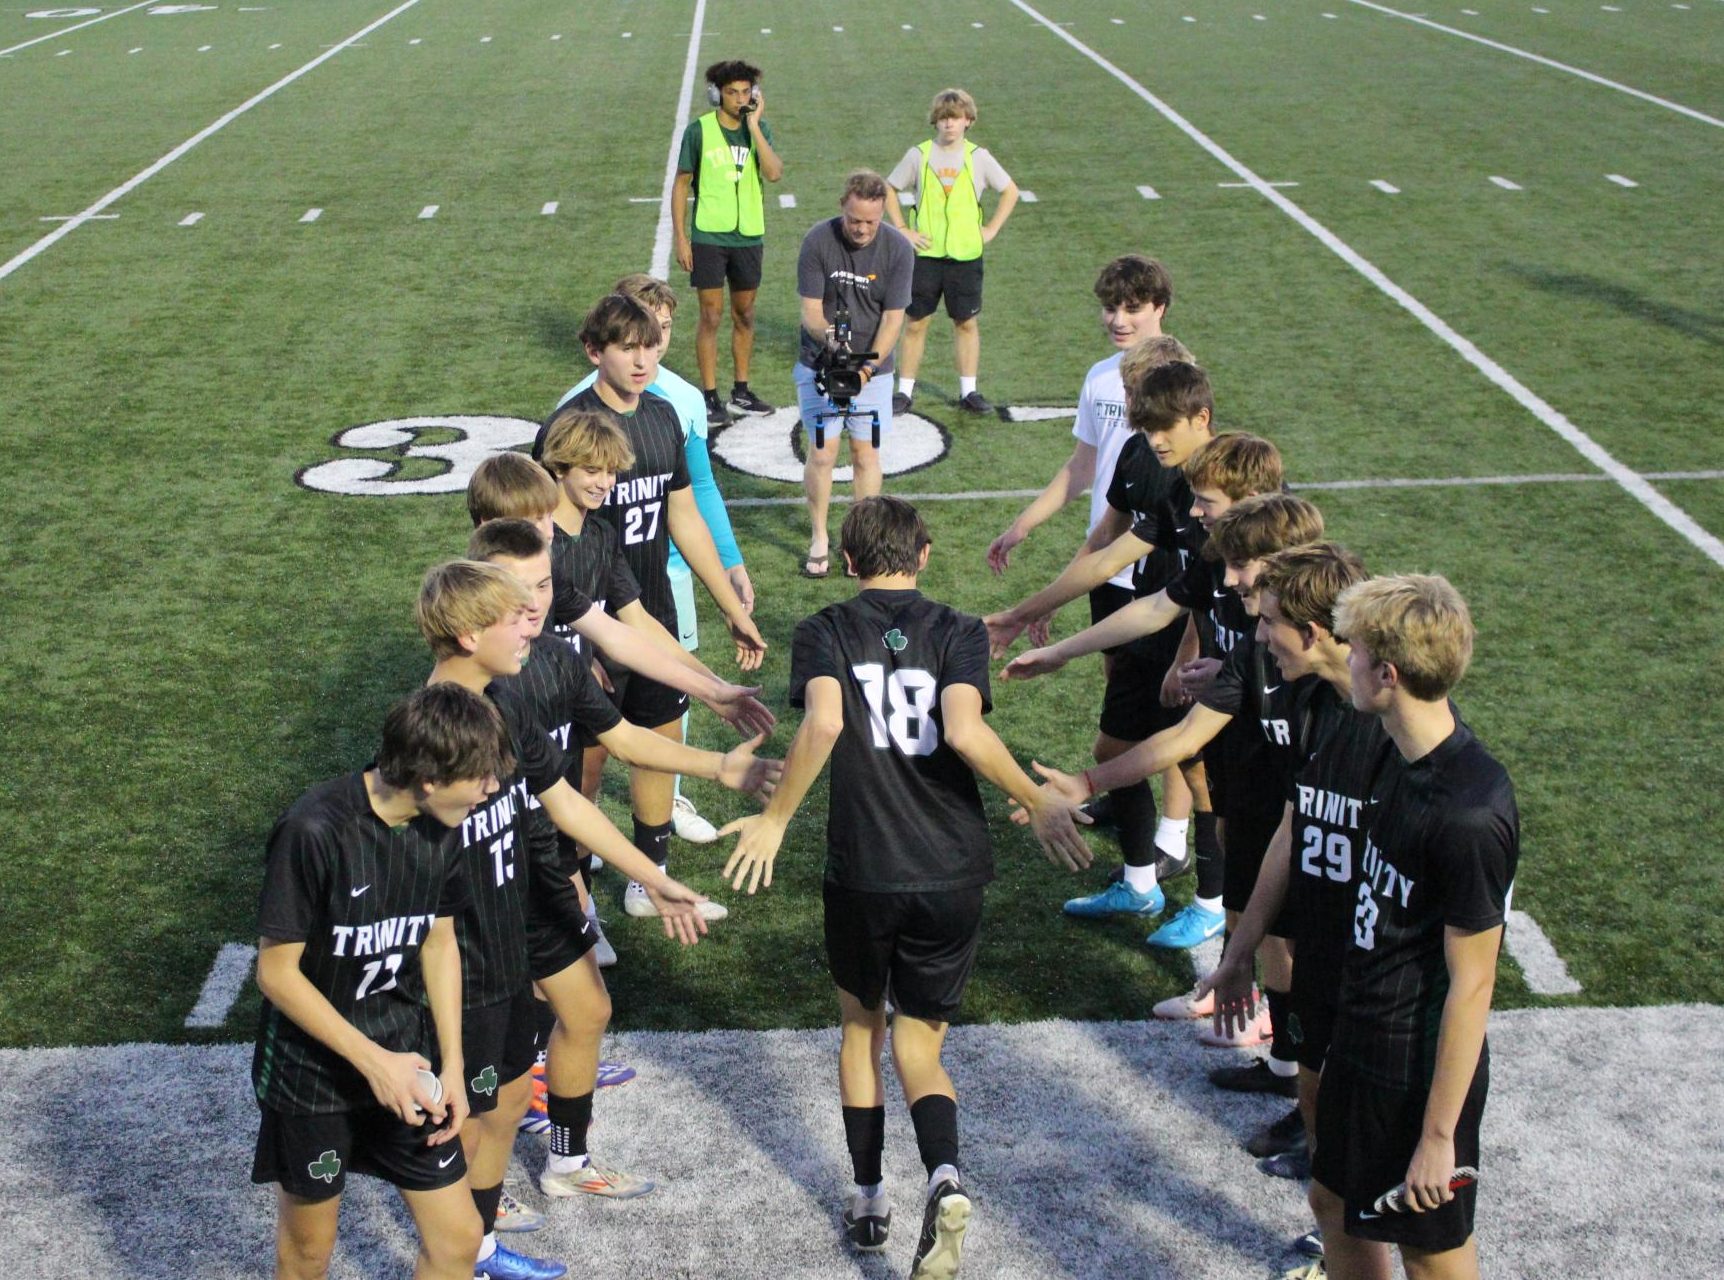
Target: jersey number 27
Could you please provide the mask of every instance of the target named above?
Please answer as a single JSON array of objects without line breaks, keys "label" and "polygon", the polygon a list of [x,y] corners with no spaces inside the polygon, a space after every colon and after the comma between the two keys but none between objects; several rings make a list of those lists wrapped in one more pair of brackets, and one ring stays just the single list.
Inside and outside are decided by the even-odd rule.
[{"label": "jersey number 27", "polygon": [[894,744],[903,755],[924,756],[931,754],[939,744],[939,729],[931,714],[937,685],[930,672],[915,668],[904,668],[887,671],[881,663],[854,664],[851,672],[860,685],[869,710],[869,723],[875,749],[885,749]]}]

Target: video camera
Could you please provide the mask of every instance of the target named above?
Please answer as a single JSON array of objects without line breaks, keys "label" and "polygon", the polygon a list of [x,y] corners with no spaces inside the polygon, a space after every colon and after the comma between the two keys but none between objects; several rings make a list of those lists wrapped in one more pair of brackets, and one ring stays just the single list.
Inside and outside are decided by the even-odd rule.
[{"label": "video camera", "polygon": [[[852,416],[852,405],[864,385],[863,369],[878,356],[872,351],[857,352],[852,349],[852,322],[848,307],[840,304],[835,313],[830,331],[832,341],[818,352],[813,363],[814,387],[826,399],[833,409],[815,414],[815,448],[824,448],[825,423],[832,418],[847,419]],[[872,426],[872,444],[878,449],[880,425],[878,411],[867,410]]]}]

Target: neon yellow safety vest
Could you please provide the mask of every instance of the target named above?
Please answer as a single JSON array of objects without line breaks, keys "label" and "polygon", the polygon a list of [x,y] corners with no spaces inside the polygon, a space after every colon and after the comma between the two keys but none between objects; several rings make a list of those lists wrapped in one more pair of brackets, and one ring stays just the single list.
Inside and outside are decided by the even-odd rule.
[{"label": "neon yellow safety vest", "polygon": [[746,162],[738,164],[732,145],[724,136],[714,111],[700,117],[702,145],[695,216],[695,229],[710,233],[737,233],[747,236],[764,235],[763,194],[757,163],[751,149]]},{"label": "neon yellow safety vest", "polygon": [[928,248],[916,250],[919,255],[965,261],[981,258],[983,250],[981,209],[975,192],[971,159],[977,147],[972,143],[964,143],[964,164],[948,194],[930,167],[930,158],[933,142],[929,140],[920,144],[922,167],[916,229],[930,239]]}]

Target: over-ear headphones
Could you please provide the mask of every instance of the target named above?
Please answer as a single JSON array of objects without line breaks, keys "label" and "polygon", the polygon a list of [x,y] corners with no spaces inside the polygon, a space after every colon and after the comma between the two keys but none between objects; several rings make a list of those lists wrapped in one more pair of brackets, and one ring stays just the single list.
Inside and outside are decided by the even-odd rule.
[{"label": "over-ear headphones", "polygon": [[[707,102],[714,107],[720,106],[722,100],[720,86],[708,83],[707,88]],[[758,84],[751,84],[751,99],[758,97]]]}]

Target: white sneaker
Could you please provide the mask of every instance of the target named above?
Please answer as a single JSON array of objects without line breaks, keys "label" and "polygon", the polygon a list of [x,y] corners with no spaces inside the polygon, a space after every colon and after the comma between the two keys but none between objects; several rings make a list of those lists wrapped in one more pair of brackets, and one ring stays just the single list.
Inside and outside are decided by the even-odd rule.
[{"label": "white sneaker", "polygon": [[1211,1017],[1214,1009],[1213,993],[1206,994],[1201,1000],[1197,999],[1194,988],[1186,993],[1165,999],[1153,1006],[1152,1013],[1155,1018],[1167,1020],[1192,1020]]},{"label": "white sneaker", "polygon": [[594,900],[589,896],[586,906],[586,917],[596,937],[593,949],[598,967],[605,968],[613,966],[617,963],[617,953],[604,933]]},{"label": "white sneaker", "polygon": [[[624,891],[624,913],[634,917],[656,917],[660,914],[643,885],[632,880]],[[702,918],[709,922],[719,921],[728,918],[728,908],[711,900],[700,903],[699,910]]]},{"label": "white sneaker", "polygon": [[685,841],[697,844],[708,844],[718,840],[718,832],[715,826],[700,814],[688,798],[679,794],[675,799],[673,805],[672,825],[674,834]]}]

